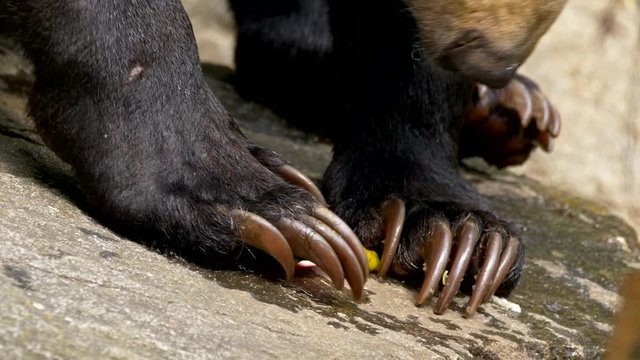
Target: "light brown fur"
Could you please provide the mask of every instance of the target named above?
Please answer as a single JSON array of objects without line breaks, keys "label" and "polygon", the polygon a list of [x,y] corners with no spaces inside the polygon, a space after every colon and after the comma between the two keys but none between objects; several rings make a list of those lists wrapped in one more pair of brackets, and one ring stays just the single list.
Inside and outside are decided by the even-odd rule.
[{"label": "light brown fur", "polygon": [[[453,49],[464,49],[464,61],[470,66],[488,71],[498,71],[513,67],[517,68],[530,54],[541,37],[555,20],[565,5],[567,0],[406,0],[420,28],[421,37],[428,54],[435,59],[441,58]],[[465,37],[465,33],[474,35]]]}]

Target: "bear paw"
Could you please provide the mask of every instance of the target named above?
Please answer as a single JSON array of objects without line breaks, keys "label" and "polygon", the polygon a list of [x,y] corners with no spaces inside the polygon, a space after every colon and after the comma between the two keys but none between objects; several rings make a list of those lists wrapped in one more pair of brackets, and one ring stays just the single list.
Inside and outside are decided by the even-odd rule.
[{"label": "bear paw", "polygon": [[480,156],[489,163],[500,168],[523,163],[534,149],[539,146],[547,152],[552,152],[554,145],[554,139],[559,135],[561,124],[561,119],[558,111],[543,94],[537,84],[522,75],[517,75],[506,87],[499,89],[493,89],[481,84],[476,84],[472,102],[467,111],[460,135],[460,157]]},{"label": "bear paw", "polygon": [[[407,215],[405,201],[393,196],[381,205],[381,228],[384,235],[381,263],[377,270],[379,276],[384,276],[389,272],[402,277],[424,274],[422,285],[416,299],[416,306],[421,305],[430,299],[442,285],[442,289],[434,308],[434,313],[441,314],[445,312],[455,295],[461,288],[471,296],[465,308],[465,315],[470,316],[476,312],[480,304],[487,301],[497,292],[501,295],[507,295],[515,285],[520,274],[522,263],[523,247],[519,239],[512,235],[507,225],[498,221],[493,215],[485,211],[468,211],[455,204],[446,204],[415,202],[409,202],[412,209]],[[403,232],[406,239],[401,242]]]},{"label": "bear paw", "polygon": [[[466,311],[467,315],[472,315],[481,303],[494,295],[507,296],[517,284],[522,270],[524,254],[523,246],[508,224],[498,219],[491,211],[487,203],[454,168],[455,164],[438,162],[438,158],[414,146],[408,154],[382,154],[374,152],[366,155],[359,151],[344,151],[336,154],[325,175],[323,190],[332,209],[352,228],[367,249],[382,255],[377,271],[379,276],[390,274],[405,279],[422,281],[416,304],[423,304],[437,292],[440,278],[446,277],[440,297],[434,308],[435,314],[443,314],[459,290],[471,295]],[[410,143],[418,146],[424,143],[416,139]]]}]

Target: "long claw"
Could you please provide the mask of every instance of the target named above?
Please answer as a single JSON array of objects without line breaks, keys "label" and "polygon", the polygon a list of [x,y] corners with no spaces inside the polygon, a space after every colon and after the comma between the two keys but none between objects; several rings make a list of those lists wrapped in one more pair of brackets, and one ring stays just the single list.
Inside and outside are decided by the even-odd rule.
[{"label": "long claw", "polygon": [[280,166],[277,170],[278,175],[284,179],[288,182],[301,188],[307,191],[313,195],[319,202],[326,206],[327,203],[324,197],[318,187],[314,184],[312,180],[310,179],[300,171],[292,166],[287,164]]},{"label": "long claw", "polygon": [[314,210],[314,216],[335,230],[349,245],[358,259],[363,272],[364,279],[366,280],[369,274],[367,258],[362,245],[358,238],[350,227],[340,218],[326,207],[316,207]]},{"label": "long claw", "polygon": [[535,140],[542,148],[545,152],[550,153],[552,152],[555,146],[555,141],[554,139],[549,133],[545,132],[540,132],[536,138]]},{"label": "long claw", "polygon": [[339,258],[328,243],[324,240],[322,236],[309,227],[297,221],[285,218],[282,218],[276,225],[284,237],[288,240],[294,255],[312,261],[322,269],[329,277],[332,281],[335,288],[339,290],[343,288],[344,284],[344,273]]},{"label": "long claw", "polygon": [[309,216],[305,218],[305,224],[309,226],[323,237],[331,246],[337,255],[343,265],[345,276],[351,288],[354,299],[358,300],[361,298],[365,282],[363,273],[360,267],[360,264],[356,256],[349,245],[342,238],[339,234],[327,225]]},{"label": "long claw", "polygon": [[416,299],[416,306],[419,306],[431,298],[437,289],[440,281],[447,265],[452,247],[453,237],[450,229],[448,225],[443,223],[438,223],[433,228],[429,235],[428,241],[428,247],[425,249],[424,258],[429,260],[425,264],[425,276],[423,284],[419,293]]},{"label": "long claw", "polygon": [[294,274],[295,262],[291,247],[285,238],[277,228],[265,219],[255,214],[246,211],[234,210],[232,213],[233,220],[238,224],[238,229],[241,240],[245,243],[261,250],[273,257],[279,262],[285,271],[287,280],[291,280]]},{"label": "long claw", "polygon": [[517,256],[519,244],[518,239],[511,237],[508,242],[507,246],[502,253],[496,273],[491,286],[485,297],[484,301],[486,302],[490,300],[490,299],[502,283],[506,277],[510,270]]},{"label": "long claw", "polygon": [[557,138],[559,134],[561,129],[561,116],[558,110],[552,105],[550,105],[551,112],[550,123],[548,129],[552,136]]},{"label": "long claw", "polygon": [[382,206],[383,224],[385,231],[384,247],[378,272],[379,277],[384,277],[389,269],[395,256],[399,243],[405,219],[406,210],[404,201],[395,197],[386,201]]},{"label": "long claw", "polygon": [[533,112],[532,117],[536,118],[536,125],[539,131],[547,131],[549,124],[551,115],[549,103],[543,94],[537,90],[532,91],[532,95],[534,99],[533,104]]},{"label": "long claw", "polygon": [[514,109],[519,115],[522,127],[526,128],[530,122],[533,106],[529,91],[525,85],[520,81],[514,78],[505,89],[497,90],[500,102],[506,107]]},{"label": "long claw", "polygon": [[471,297],[466,306],[465,311],[466,316],[469,317],[475,314],[479,305],[485,298],[492,284],[492,281],[497,272],[501,253],[503,240],[500,234],[494,232],[489,235],[484,262],[477,277],[475,285]]},{"label": "long claw", "polygon": [[434,309],[434,313],[439,315],[444,313],[455,295],[458,291],[464,275],[467,269],[476,243],[479,237],[479,229],[477,224],[471,221],[467,221],[462,224],[457,236],[459,241],[459,245],[445,286]]}]

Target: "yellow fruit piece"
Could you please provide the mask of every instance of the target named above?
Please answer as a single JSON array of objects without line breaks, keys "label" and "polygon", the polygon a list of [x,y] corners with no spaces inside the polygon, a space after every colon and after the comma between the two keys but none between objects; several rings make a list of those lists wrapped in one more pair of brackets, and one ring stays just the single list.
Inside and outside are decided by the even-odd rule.
[{"label": "yellow fruit piece", "polygon": [[375,251],[364,248],[367,258],[369,271],[375,271],[378,267],[380,263],[380,259],[378,255]]}]

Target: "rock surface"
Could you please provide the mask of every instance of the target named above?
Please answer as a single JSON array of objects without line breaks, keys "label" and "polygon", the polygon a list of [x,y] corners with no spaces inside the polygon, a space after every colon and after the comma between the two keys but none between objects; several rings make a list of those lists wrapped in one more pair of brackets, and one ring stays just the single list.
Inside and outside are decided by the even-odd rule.
[{"label": "rock surface", "polygon": [[[459,295],[452,309],[440,317],[433,314],[429,305],[417,309],[413,304],[415,287],[392,280],[369,279],[363,302],[351,302],[348,290],[336,291],[323,276],[313,273],[303,274],[290,283],[267,280],[248,273],[197,268],[180,259],[163,255],[117,235],[90,218],[69,167],[43,146],[23,112],[30,81],[29,68],[10,52],[0,49],[0,299],[0,353],[4,359],[39,358],[310,358],[371,358],[398,359],[421,358],[539,359],[543,358],[592,359],[600,357],[612,331],[613,315],[620,301],[616,291],[624,275],[639,266],[636,235],[630,227],[598,205],[564,193],[550,190],[527,178],[470,164],[468,177],[522,233],[528,249],[528,260],[522,284],[508,301],[494,299],[469,320],[462,317],[465,298]],[[212,86],[252,140],[275,149],[317,180],[330,158],[330,146],[317,142],[312,136],[287,128],[267,110],[239,99],[227,83],[220,81],[217,67],[205,66]]]}]

